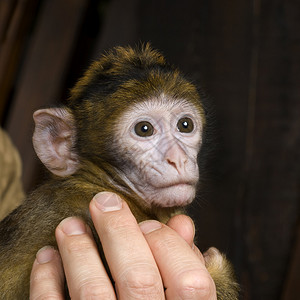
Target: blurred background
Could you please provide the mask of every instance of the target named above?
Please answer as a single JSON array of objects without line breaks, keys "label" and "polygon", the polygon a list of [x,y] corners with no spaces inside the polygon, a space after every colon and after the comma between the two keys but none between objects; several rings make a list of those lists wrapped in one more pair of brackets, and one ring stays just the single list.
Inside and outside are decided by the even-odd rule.
[{"label": "blurred background", "polygon": [[230,1],[214,0],[155,0],[151,1],[135,0],[0,0],[0,124],[8,133],[21,155],[23,166],[23,187],[27,193],[46,176],[33,150],[31,140],[33,128],[32,114],[36,109],[65,101],[70,89],[89,64],[103,52],[116,45],[134,45],[140,42],[150,41],[154,47],[162,51],[169,61],[177,66],[205,89],[215,110],[215,139],[212,145],[206,145],[206,150],[214,149],[214,154],[207,165],[209,177],[204,195],[190,207],[190,212],[197,224],[197,243],[201,250],[216,246],[229,257],[234,264],[238,279],[242,286],[242,299],[284,300],[299,299],[300,271],[300,114],[300,2],[296,0],[234,0]]}]

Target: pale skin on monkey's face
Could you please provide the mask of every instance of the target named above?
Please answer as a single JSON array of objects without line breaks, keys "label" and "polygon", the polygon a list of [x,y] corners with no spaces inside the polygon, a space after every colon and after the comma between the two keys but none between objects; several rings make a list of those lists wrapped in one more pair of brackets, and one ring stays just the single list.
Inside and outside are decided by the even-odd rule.
[{"label": "pale skin on monkey's face", "polygon": [[[116,120],[114,131],[114,144],[118,154],[117,160],[119,161],[118,168],[123,179],[145,202],[147,206],[155,205],[161,207],[183,206],[188,204],[194,199],[196,186],[199,177],[197,161],[197,157],[202,139],[202,121],[199,110],[188,101],[170,99],[162,94],[159,98],[149,99],[132,106]],[[33,114],[36,125],[33,140],[34,147],[40,159],[51,172],[59,176],[67,176],[73,174],[80,166],[77,154],[71,151],[76,133],[73,118],[69,111],[63,108],[40,109]]]},{"label": "pale skin on monkey's face", "polygon": [[198,109],[188,101],[167,99],[163,94],[160,98],[147,100],[137,104],[125,112],[118,121],[115,130],[117,143],[121,149],[123,163],[121,167],[123,178],[138,195],[145,201],[148,206],[153,205],[162,207],[183,206],[188,204],[194,199],[196,187],[199,177],[199,172],[197,162],[197,157],[202,139],[202,121]]}]

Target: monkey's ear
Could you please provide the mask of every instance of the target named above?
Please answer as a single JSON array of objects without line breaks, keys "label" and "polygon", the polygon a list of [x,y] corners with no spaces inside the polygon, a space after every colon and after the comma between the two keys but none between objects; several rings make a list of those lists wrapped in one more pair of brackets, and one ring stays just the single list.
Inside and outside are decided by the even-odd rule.
[{"label": "monkey's ear", "polygon": [[64,177],[73,174],[77,169],[79,165],[78,157],[74,151],[74,145],[76,133],[74,121],[72,114],[66,108],[52,108],[50,109],[42,109],[35,112],[33,116],[35,123],[35,130],[33,136],[33,146],[39,158],[42,162],[50,171],[56,175]]}]

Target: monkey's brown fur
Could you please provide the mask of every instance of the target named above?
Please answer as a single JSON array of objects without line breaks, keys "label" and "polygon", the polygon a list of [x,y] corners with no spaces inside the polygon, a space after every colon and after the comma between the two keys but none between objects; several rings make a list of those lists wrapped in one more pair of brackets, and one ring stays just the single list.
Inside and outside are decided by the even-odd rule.
[{"label": "monkey's brown fur", "polygon": [[[127,201],[138,222],[148,219],[157,219],[165,223],[171,215],[179,211],[179,207],[167,208],[147,208],[143,202],[125,183],[115,170],[118,166],[118,150],[114,146],[113,142],[115,123],[126,107],[140,101],[163,94],[176,99],[186,99],[194,104],[200,112],[205,123],[202,104],[197,89],[180,74],[178,70],[168,65],[163,56],[148,45],[136,49],[119,47],[114,49],[93,64],[72,90],[67,108],[73,115],[73,125],[76,129],[75,151],[79,162],[79,169],[71,175],[63,177],[53,175],[50,180],[35,190],[24,203],[3,220],[0,224],[0,299],[29,299],[29,281],[32,265],[38,250],[45,245],[56,246],[54,231],[59,222],[69,216],[79,216],[92,228],[101,253],[101,247],[89,216],[88,206],[94,195],[102,191],[112,191],[118,194]],[[229,263],[219,254],[212,253],[207,260],[208,268],[217,286],[218,299],[238,300],[238,288],[232,276],[232,270]],[[54,126],[51,131],[54,136],[59,129]]]}]

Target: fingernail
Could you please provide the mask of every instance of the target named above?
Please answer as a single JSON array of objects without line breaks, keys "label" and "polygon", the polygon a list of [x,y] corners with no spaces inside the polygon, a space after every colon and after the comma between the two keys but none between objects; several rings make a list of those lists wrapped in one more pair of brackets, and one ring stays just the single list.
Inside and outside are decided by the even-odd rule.
[{"label": "fingernail", "polygon": [[86,225],[82,221],[77,218],[71,217],[64,219],[59,225],[59,226],[66,235],[71,236],[76,235],[80,235],[86,233],[87,231]]},{"label": "fingernail", "polygon": [[49,262],[53,260],[55,253],[55,249],[53,247],[49,246],[45,246],[38,251],[36,255],[37,262],[40,264],[44,264]]},{"label": "fingernail", "polygon": [[113,193],[107,192],[100,192],[94,196],[93,200],[95,200],[95,204],[97,208],[104,212],[108,212],[120,210],[122,207],[122,202],[121,198],[117,195]]},{"label": "fingernail", "polygon": [[154,220],[150,220],[148,221],[144,221],[140,223],[139,224],[141,231],[145,234],[147,234],[156,230],[162,228],[162,224],[159,222]]}]

